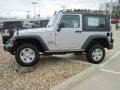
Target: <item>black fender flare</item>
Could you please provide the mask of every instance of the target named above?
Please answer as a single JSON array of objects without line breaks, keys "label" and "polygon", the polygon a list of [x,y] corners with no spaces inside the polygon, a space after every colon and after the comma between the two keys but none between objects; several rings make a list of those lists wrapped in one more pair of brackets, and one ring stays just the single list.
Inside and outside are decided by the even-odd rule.
[{"label": "black fender flare", "polygon": [[109,43],[109,41],[107,37],[108,36],[102,35],[92,35],[90,36],[89,36],[83,45],[81,49],[85,50],[93,40],[98,39],[104,39],[108,42],[106,42],[108,46]]},{"label": "black fender flare", "polygon": [[49,49],[45,42],[44,41],[40,36],[36,35],[31,35],[27,36],[16,36],[15,39],[17,41],[21,39],[34,39],[38,41],[42,46],[44,50],[44,51],[48,51]]}]

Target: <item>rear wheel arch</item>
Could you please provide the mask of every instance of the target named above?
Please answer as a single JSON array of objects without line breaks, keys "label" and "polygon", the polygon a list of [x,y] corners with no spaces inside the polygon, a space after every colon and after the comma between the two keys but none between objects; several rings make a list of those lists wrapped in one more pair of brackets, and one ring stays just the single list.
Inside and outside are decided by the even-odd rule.
[{"label": "rear wheel arch", "polygon": [[109,41],[106,36],[102,35],[99,36],[95,35],[96,36],[92,36],[88,37],[88,38],[85,42],[82,47],[82,49],[86,49],[85,50],[89,48],[89,47],[93,45],[98,44],[102,45],[104,48],[108,48]]}]

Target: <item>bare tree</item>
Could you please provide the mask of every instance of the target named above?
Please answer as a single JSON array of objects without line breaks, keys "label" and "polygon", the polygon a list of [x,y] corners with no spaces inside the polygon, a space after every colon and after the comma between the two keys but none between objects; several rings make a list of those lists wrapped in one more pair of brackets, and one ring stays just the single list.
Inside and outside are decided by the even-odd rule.
[{"label": "bare tree", "polygon": [[118,0],[118,1],[120,5],[120,0]]},{"label": "bare tree", "polygon": [[107,3],[106,2],[105,9],[106,14],[109,14],[110,12],[110,5],[111,4]]}]

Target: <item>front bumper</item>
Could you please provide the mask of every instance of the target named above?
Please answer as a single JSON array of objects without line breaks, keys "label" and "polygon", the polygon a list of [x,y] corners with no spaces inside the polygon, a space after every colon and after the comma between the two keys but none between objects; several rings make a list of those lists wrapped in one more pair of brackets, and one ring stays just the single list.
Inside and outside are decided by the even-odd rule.
[{"label": "front bumper", "polygon": [[13,45],[9,43],[10,44],[5,44],[4,46],[4,50],[9,52],[9,53],[13,54]]},{"label": "front bumper", "polygon": [[3,41],[2,39],[4,45],[5,43],[6,45],[7,41],[12,37],[10,36],[2,36]]}]

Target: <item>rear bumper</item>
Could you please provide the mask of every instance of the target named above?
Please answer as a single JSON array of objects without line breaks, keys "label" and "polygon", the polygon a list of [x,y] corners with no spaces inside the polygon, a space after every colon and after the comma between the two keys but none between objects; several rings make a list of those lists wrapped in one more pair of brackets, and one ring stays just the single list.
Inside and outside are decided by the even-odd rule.
[{"label": "rear bumper", "polygon": [[108,47],[109,51],[111,49],[113,49],[113,44],[109,44]]},{"label": "rear bumper", "polygon": [[114,39],[111,39],[110,43],[114,43]]},{"label": "rear bumper", "polygon": [[11,44],[5,44],[3,48],[4,48],[4,50],[12,54],[13,54],[13,45]]},{"label": "rear bumper", "polygon": [[113,48],[114,39],[111,39],[110,44],[108,46],[109,51],[110,49],[114,49]]}]

